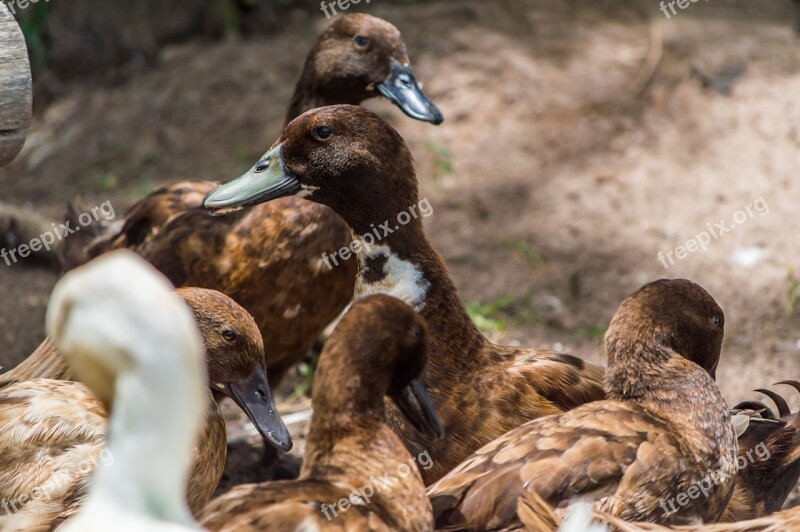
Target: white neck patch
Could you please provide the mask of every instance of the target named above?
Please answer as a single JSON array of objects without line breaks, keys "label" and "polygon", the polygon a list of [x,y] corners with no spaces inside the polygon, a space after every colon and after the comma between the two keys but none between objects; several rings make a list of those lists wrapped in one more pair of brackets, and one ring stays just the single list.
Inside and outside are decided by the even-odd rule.
[{"label": "white neck patch", "polygon": [[[425,306],[425,298],[431,284],[424,278],[422,270],[416,265],[408,261],[403,260],[396,256],[388,245],[367,245],[359,238],[355,239],[361,243],[361,250],[358,254],[359,266],[360,270],[356,280],[355,295],[356,299],[373,294],[386,294],[402,300],[411,306],[417,312],[421,312]],[[372,282],[367,282],[362,272],[367,266],[367,260],[377,258],[382,256],[386,257],[383,269],[385,275],[380,280]]]},{"label": "white neck patch", "polygon": [[305,199],[309,199],[320,187],[316,186],[306,185],[302,185],[300,191],[295,194],[295,196],[301,198]]}]

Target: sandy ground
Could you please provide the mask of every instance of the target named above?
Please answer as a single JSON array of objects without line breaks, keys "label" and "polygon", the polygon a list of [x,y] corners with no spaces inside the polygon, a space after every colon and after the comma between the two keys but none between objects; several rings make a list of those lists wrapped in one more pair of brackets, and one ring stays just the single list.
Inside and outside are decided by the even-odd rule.
[{"label": "sandy ground", "polygon": [[[788,378],[800,379],[800,318],[793,308],[798,272],[800,181],[795,177],[800,158],[800,42],[792,30],[795,14],[788,1],[698,3],[668,20],[658,11],[633,2],[456,1],[398,7],[372,2],[368,11],[396,23],[405,36],[418,76],[447,116],[441,128],[408,120],[384,100],[368,103],[398,128],[416,156],[422,191],[435,208],[427,223],[429,236],[448,263],[465,300],[504,308],[487,316],[494,326],[490,336],[501,342],[553,346],[602,362],[601,336],[620,300],[644,283],[661,277],[687,277],[700,283],[718,299],[726,314],[726,341],[717,379],[730,403],[760,396],[748,390]],[[33,207],[54,222],[61,222],[64,203],[79,194],[90,207],[110,199],[119,212],[155,185],[183,179],[229,179],[251,164],[277,137],[286,105],[308,48],[327,20],[295,13],[279,36],[183,45],[164,50],[156,67],[129,69],[125,83],[107,86],[73,85],[66,96],[38,112],[25,153],[0,173],[1,200]],[[19,264],[7,268],[0,262],[0,364],[9,365],[27,355],[41,339],[44,307],[55,276],[45,269]],[[731,230],[665,268],[659,258],[723,220]],[[794,408],[800,399],[787,393]]]}]

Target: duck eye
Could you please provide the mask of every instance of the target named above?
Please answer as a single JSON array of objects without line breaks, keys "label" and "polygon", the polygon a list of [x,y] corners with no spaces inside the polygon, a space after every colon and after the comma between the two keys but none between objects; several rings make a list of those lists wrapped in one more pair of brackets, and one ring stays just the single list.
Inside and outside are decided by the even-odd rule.
[{"label": "duck eye", "polygon": [[712,319],[712,321],[713,325],[717,327],[721,326],[722,321],[720,317],[718,316],[714,316]]},{"label": "duck eye", "polygon": [[318,139],[323,140],[329,138],[332,133],[331,127],[326,126],[321,126],[315,130],[315,135]]},{"label": "duck eye", "polygon": [[357,45],[361,47],[366,47],[369,43],[369,39],[361,35],[357,35],[354,40]]},{"label": "duck eye", "polygon": [[229,342],[234,342],[236,339],[236,335],[233,331],[229,330],[222,331],[222,335],[225,340]]},{"label": "duck eye", "polygon": [[416,339],[418,339],[422,337],[423,332],[421,327],[417,325],[418,326],[415,326],[412,332],[412,336]]}]

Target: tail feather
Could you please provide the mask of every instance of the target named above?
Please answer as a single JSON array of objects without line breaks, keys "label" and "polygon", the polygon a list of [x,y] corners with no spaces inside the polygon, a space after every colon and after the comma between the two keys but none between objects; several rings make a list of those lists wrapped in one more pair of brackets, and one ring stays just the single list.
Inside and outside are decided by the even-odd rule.
[{"label": "tail feather", "polygon": [[62,356],[56,349],[51,339],[47,337],[32,354],[17,366],[0,376],[0,386],[15,382],[25,381],[37,378],[60,380],[68,380],[72,378],[72,371],[68,366]]},{"label": "tail feather", "polygon": [[555,532],[561,524],[561,520],[555,513],[551,506],[536,493],[525,489],[517,502],[517,514],[527,532]]}]

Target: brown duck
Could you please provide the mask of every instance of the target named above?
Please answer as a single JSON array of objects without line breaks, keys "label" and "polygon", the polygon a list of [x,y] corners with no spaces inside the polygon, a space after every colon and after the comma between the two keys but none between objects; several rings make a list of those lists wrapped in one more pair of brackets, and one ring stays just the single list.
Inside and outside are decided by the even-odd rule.
[{"label": "brown duck", "polygon": [[[7,506],[0,511],[0,530],[49,531],[76,513],[87,495],[89,482],[99,456],[101,464],[107,431],[107,407],[82,384],[58,379],[69,375],[65,361],[48,340],[44,350],[50,374],[21,380],[23,367],[6,374],[0,389],[0,498]],[[179,290],[178,294],[191,310],[204,341],[211,389],[224,392],[243,408],[268,443],[284,450],[291,448],[291,439],[273,404],[263,363],[264,351],[262,339],[251,316],[227,296],[211,290],[192,288]],[[208,503],[221,478],[225,464],[227,444],[225,423],[216,402],[209,392],[207,417],[199,440],[194,449],[188,492],[189,506],[195,514]],[[28,495],[40,489],[41,496],[32,498]]]},{"label": "brown duck", "polygon": [[[739,455],[735,491],[720,521],[727,522],[741,521],[765,516],[779,511],[800,478],[800,420],[798,413],[791,413],[788,404],[781,396],[770,390],[760,388],[758,391],[772,398],[778,409],[777,414],[761,402],[749,401],[741,403],[734,408],[734,412],[747,412],[751,416],[746,430],[738,439]],[[778,384],[787,384],[800,391],[800,381],[783,381]]]},{"label": "brown duck", "polygon": [[[428,374],[431,397],[444,423],[447,438],[433,445],[426,444],[403,422],[396,409],[390,408],[390,420],[414,455],[428,449],[435,465],[422,473],[427,484],[436,480],[480,447],[532,418],[558,413],[587,402],[603,398],[602,369],[573,356],[551,350],[498,346],[484,338],[470,319],[443,260],[426,239],[421,221],[431,204],[419,199],[412,157],[401,136],[372,112],[356,106],[333,106],[310,111],[293,121],[268,153],[244,176],[213,191],[204,202],[211,210],[248,206],[302,191],[308,199],[329,206],[346,220],[356,238],[352,247],[359,261],[356,296],[384,293],[398,297],[420,312],[430,326],[431,340]],[[327,259],[332,268],[345,257],[347,250]]]},{"label": "brown duck", "polygon": [[[233,298],[253,315],[264,337],[270,339],[267,363],[273,385],[280,381],[286,370],[303,358],[325,327],[335,319],[352,299],[356,266],[353,260],[334,270],[325,266],[321,258],[350,243],[351,236],[347,225],[328,208],[293,197],[213,220],[202,207],[202,198],[218,184],[206,182],[182,182],[162,187],[134,205],[121,223],[90,240],[81,233],[67,242],[63,255],[67,269],[112,249],[131,248],[157,267],[175,286],[197,286],[216,289]],[[320,37],[310,52],[287,113],[287,122],[308,109],[332,103],[354,103],[382,94],[412,118],[439,124],[443,115],[419,87],[411,69],[407,50],[399,31],[388,22],[364,13],[339,17]]]},{"label": "brown duck", "polygon": [[728,408],[712,377],[718,364],[723,336],[723,312],[706,290],[687,280],[661,280],[646,285],[622,302],[606,335],[607,370],[606,389],[608,400],[589,403],[565,413],[531,421],[493,441],[428,489],[439,529],[466,530],[494,529],[518,523],[517,503],[523,491],[534,491],[554,507],[564,507],[577,498],[590,498],[598,510],[625,519],[678,525],[719,519],[731,495],[736,471],[736,435]]},{"label": "brown duck", "polygon": [[385,295],[376,295],[359,300],[343,318],[325,345],[315,377],[313,396],[314,413],[307,438],[302,472],[299,480],[242,485],[215,499],[205,509],[199,519],[202,525],[213,531],[321,530],[376,531],[433,531],[431,509],[418,468],[430,466],[429,455],[412,456],[397,436],[386,424],[384,396],[397,405],[410,424],[426,438],[442,437],[442,427],[425,391],[424,376],[426,361],[427,336],[424,320],[403,302]]}]

